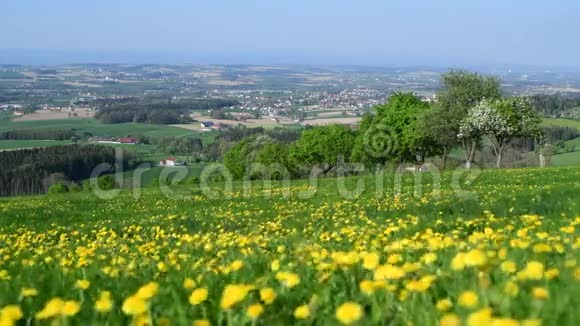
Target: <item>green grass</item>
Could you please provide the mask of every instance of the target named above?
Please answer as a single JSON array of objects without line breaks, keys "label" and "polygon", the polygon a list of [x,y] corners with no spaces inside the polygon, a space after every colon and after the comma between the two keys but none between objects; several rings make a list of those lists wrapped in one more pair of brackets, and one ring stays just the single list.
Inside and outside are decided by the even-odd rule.
[{"label": "green grass", "polygon": [[[271,190],[257,181],[247,188],[237,181],[229,191],[220,184],[211,185],[212,194],[203,192],[198,187],[144,188],[140,194],[125,190],[107,200],[88,193],[7,198],[0,200],[0,309],[9,304],[18,304],[23,312],[22,324],[33,323],[48,301],[57,297],[69,301],[68,306],[80,305],[80,311],[69,318],[60,315],[61,309],[44,310],[57,313],[52,319],[72,324],[127,324],[142,317],[161,325],[168,318],[172,324],[186,325],[197,319],[207,319],[214,325],[337,325],[336,311],[348,301],[361,307],[360,325],[436,325],[444,314],[435,307],[438,300],[449,299],[452,304],[448,311],[467,321],[472,313],[489,306],[493,318],[540,319],[543,325],[574,325],[580,318],[579,249],[580,167],[473,171],[458,178],[452,171],[441,174],[441,190],[433,191],[436,179],[422,173],[424,189],[416,194],[411,174],[406,174],[399,193],[392,175],[319,180],[316,188],[303,180],[293,181],[288,189],[275,182]],[[111,291],[112,311],[99,314],[93,307],[104,291]],[[465,291],[473,291],[479,301],[472,307],[462,306],[459,299]],[[246,314],[247,307],[262,302],[264,313],[254,322]],[[207,299],[193,305],[189,299],[194,288],[208,289]],[[271,304],[264,303],[258,290],[270,287],[277,295]],[[306,320],[295,319],[294,309],[306,304],[311,314]],[[21,298],[22,288],[36,288],[38,296]],[[535,288],[545,288],[548,298],[534,297]],[[91,283],[84,291],[74,285],[82,278]],[[224,288],[242,284],[236,288],[228,296]],[[364,191],[346,196],[359,185]],[[229,307],[224,299],[240,299]],[[138,317],[130,315],[134,310],[143,310]]]},{"label": "green grass", "polygon": [[542,124],[546,126],[558,126],[575,128],[579,130],[580,130],[580,121],[578,120],[567,119],[561,118],[544,118]]},{"label": "green grass", "polygon": [[82,132],[88,132],[94,136],[107,137],[141,136],[142,135],[156,138],[163,137],[180,137],[198,135],[200,133],[181,128],[163,125],[146,124],[138,123],[108,124],[104,124],[95,119],[89,118],[81,118],[77,119],[53,120],[31,121],[0,121],[0,132],[12,130],[35,129],[55,129],[68,130],[73,129]]},{"label": "green grass", "polygon": [[580,150],[577,150],[573,152],[564,153],[560,153],[552,156],[551,159],[551,164],[555,166],[572,166],[574,165],[579,166],[580,164]]}]

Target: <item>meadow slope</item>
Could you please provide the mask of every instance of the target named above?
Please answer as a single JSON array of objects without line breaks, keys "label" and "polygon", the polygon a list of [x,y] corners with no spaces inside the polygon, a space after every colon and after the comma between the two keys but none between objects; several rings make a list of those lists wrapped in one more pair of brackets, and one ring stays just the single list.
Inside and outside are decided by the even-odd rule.
[{"label": "meadow slope", "polygon": [[[195,188],[177,187],[169,197],[156,189],[144,189],[137,199],[127,189],[113,199],[103,200],[87,193],[0,199],[0,321],[29,323],[106,324],[206,325],[239,324],[266,325],[297,324],[454,325],[463,320],[466,325],[575,325],[580,315],[580,241],[580,167],[535,169],[488,170],[461,177],[450,172],[443,173],[439,190],[437,179],[422,174],[423,190],[415,187],[408,173],[399,189],[393,176],[319,180],[316,188],[304,181],[293,181],[288,189],[275,182],[272,190],[256,182],[249,191],[236,183],[231,191],[221,190],[210,196]],[[345,194],[363,184],[366,189],[359,194]]]}]

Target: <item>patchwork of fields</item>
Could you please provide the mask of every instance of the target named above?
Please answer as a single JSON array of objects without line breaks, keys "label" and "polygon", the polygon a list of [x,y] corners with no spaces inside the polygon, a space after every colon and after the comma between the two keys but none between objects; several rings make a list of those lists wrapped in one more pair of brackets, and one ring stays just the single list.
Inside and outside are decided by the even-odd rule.
[{"label": "patchwork of fields", "polygon": [[[543,169],[487,170],[460,177],[450,172],[442,174],[440,189],[437,178],[422,174],[423,190],[413,186],[411,173],[406,175],[398,193],[393,176],[319,180],[317,188],[304,181],[294,181],[288,188],[275,183],[271,190],[255,182],[249,190],[236,183],[231,190],[217,191],[211,196],[197,188],[177,187],[169,197],[154,189],[145,189],[138,199],[126,190],[111,200],[101,200],[87,193],[0,199],[0,318],[3,322],[83,324],[165,324],[224,325],[252,324],[275,325],[286,324],[461,325],[574,325],[580,318],[580,237],[580,168],[551,168]],[[367,189],[357,193],[352,190],[359,185]]]}]

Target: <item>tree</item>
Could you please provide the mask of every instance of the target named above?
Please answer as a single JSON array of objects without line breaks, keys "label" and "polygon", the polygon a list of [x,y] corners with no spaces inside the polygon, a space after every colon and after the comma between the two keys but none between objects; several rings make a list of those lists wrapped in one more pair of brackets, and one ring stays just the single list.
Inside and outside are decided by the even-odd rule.
[{"label": "tree", "polygon": [[243,139],[228,150],[224,156],[224,164],[231,174],[234,179],[241,179],[245,177],[250,164],[257,162],[257,155],[265,146],[275,142],[270,137],[264,136],[251,136]]},{"label": "tree", "polygon": [[437,152],[438,146],[422,127],[421,118],[430,108],[429,104],[422,101],[411,93],[403,93],[397,92],[390,97],[387,103],[374,108],[374,115],[365,115],[361,121],[359,134],[353,153],[353,160],[365,163],[376,163],[383,164],[389,161],[395,161],[400,163],[412,161],[420,164],[424,163],[425,158]]},{"label": "tree", "polygon": [[450,126],[450,121],[454,121],[455,118],[453,110],[448,110],[441,106],[434,106],[420,117],[419,125],[419,129],[425,132],[426,136],[428,137],[441,148],[443,164],[443,169],[445,169],[449,152],[452,147],[458,142],[457,132],[453,126]]},{"label": "tree", "polygon": [[[438,94],[437,98],[438,106],[444,110],[448,110],[447,119],[447,126],[440,130],[443,134],[459,134],[459,128],[461,123],[465,118],[471,108],[484,99],[494,100],[501,97],[501,89],[500,81],[496,78],[492,76],[487,76],[462,70],[452,70],[442,76],[442,89]],[[461,140],[465,153],[466,168],[470,168],[475,156],[476,150],[480,139],[478,134],[465,135]]]},{"label": "tree", "polygon": [[290,149],[289,157],[293,165],[308,170],[315,166],[321,168],[324,175],[334,168],[342,161],[351,157],[355,137],[353,133],[349,128],[339,125],[329,125],[317,127],[304,131],[301,136]]},{"label": "tree", "polygon": [[496,167],[500,169],[501,165],[504,149],[515,138],[529,137],[538,138],[542,135],[542,130],[540,126],[541,119],[536,111],[527,99],[520,97],[512,97],[508,98],[491,100],[483,100],[476,106],[470,110],[467,116],[461,124],[459,138],[487,135],[491,137],[494,151],[497,158]]}]

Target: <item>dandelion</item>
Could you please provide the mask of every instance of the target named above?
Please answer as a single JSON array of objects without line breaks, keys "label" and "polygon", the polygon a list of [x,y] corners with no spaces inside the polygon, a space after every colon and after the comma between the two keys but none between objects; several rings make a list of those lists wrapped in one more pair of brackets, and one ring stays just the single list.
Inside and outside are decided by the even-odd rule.
[{"label": "dandelion", "polygon": [[361,319],[363,315],[363,311],[360,305],[356,303],[352,302],[348,302],[341,305],[336,311],[336,318],[343,324],[350,324],[357,321]]},{"label": "dandelion", "polygon": [[461,325],[461,321],[457,315],[453,314],[445,314],[440,320],[439,325],[442,326],[459,326]]},{"label": "dandelion", "polygon": [[247,316],[252,319],[256,319],[261,315],[263,314],[264,310],[263,306],[260,304],[252,304],[247,308],[246,313]]},{"label": "dandelion", "polygon": [[84,280],[80,280],[76,281],[75,286],[78,289],[83,290],[87,290],[90,286],[90,281],[86,280],[82,279]]},{"label": "dandelion", "polygon": [[73,316],[77,314],[80,310],[80,305],[78,302],[74,301],[66,301],[63,306],[61,312],[63,316]]},{"label": "dandelion", "polygon": [[549,295],[549,293],[547,289],[540,287],[534,287],[532,290],[532,294],[534,297],[535,298],[540,300],[544,300],[548,299]]},{"label": "dandelion", "polygon": [[226,286],[223,292],[220,305],[222,309],[229,309],[238,303],[244,300],[247,295],[248,291],[246,286],[244,285],[231,284]]},{"label": "dandelion", "polygon": [[374,270],[379,264],[380,256],[376,253],[367,253],[363,258],[363,267],[366,269],[370,270]]},{"label": "dandelion", "polygon": [[466,291],[462,293],[461,293],[458,300],[458,304],[461,306],[468,308],[472,308],[476,306],[479,302],[479,301],[478,297],[476,293],[472,291]]},{"label": "dandelion", "polygon": [[190,278],[186,278],[183,283],[183,287],[187,290],[191,290],[196,286],[196,282],[192,279]]},{"label": "dandelion", "polygon": [[209,326],[211,325],[209,321],[206,319],[202,319],[198,320],[195,320],[192,325],[193,326]]},{"label": "dandelion", "polygon": [[264,288],[260,290],[260,299],[264,304],[268,305],[273,303],[276,297],[276,292],[271,288]]},{"label": "dandelion", "polygon": [[47,302],[45,306],[41,311],[36,314],[36,319],[49,319],[60,315],[62,311],[63,307],[65,303],[62,299],[57,297],[52,299]]},{"label": "dandelion", "polygon": [[20,296],[23,298],[29,297],[33,297],[38,295],[38,291],[36,289],[32,288],[23,288],[20,293]]},{"label": "dandelion", "polygon": [[198,305],[207,300],[208,296],[208,290],[205,288],[199,288],[195,290],[194,290],[190,296],[189,299],[190,304],[194,305]]},{"label": "dandelion", "polygon": [[136,296],[141,299],[146,300],[150,299],[155,296],[158,292],[159,288],[159,284],[154,282],[150,282],[142,287],[137,291]]},{"label": "dandelion", "polygon": [[453,305],[452,301],[450,299],[446,298],[446,299],[439,300],[436,304],[437,309],[440,311],[444,312],[450,310]]},{"label": "dandelion", "polygon": [[126,315],[130,315],[135,316],[143,314],[148,311],[148,306],[147,302],[143,298],[136,295],[135,296],[131,296],[125,299],[122,306],[122,310]]},{"label": "dandelion", "polygon": [[485,308],[478,311],[472,313],[468,316],[467,321],[467,326],[476,326],[487,325],[491,324],[492,319],[491,314],[492,316],[492,312],[490,308]]},{"label": "dandelion", "polygon": [[294,311],[294,317],[297,319],[308,319],[310,316],[310,309],[308,305],[304,305],[297,307]]},{"label": "dandelion", "polygon": [[111,311],[113,306],[113,302],[111,299],[111,293],[108,291],[102,291],[100,295],[98,300],[95,303],[95,310],[100,313],[106,313]]}]

